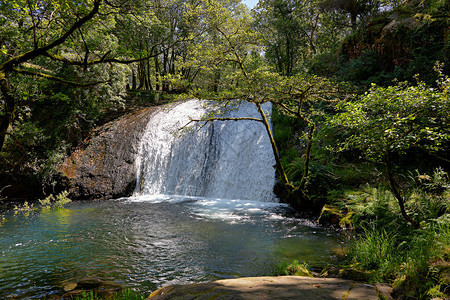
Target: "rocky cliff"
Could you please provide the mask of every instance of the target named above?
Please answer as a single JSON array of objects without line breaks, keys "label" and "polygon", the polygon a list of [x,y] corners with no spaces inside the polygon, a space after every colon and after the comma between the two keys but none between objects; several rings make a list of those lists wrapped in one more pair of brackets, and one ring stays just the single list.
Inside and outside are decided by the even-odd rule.
[{"label": "rocky cliff", "polygon": [[356,82],[384,84],[390,85],[394,79],[402,81],[407,80],[415,82],[413,78],[417,73],[420,79],[432,85],[437,78],[437,74],[433,69],[437,61],[443,63],[444,73],[448,73],[450,69],[450,14],[450,6],[448,1],[442,1],[441,5],[432,5],[426,1],[406,1],[393,11],[384,11],[360,24],[357,30],[346,38],[341,47],[339,73],[346,80]]},{"label": "rocky cliff", "polygon": [[135,157],[139,149],[139,143],[140,137],[145,129],[150,117],[157,108],[155,107],[148,107],[128,114],[106,124],[94,130],[91,134],[75,152],[69,157],[64,162],[59,168],[63,176],[62,180],[70,192],[71,199],[107,199],[120,197],[130,195],[134,189],[136,181]]}]

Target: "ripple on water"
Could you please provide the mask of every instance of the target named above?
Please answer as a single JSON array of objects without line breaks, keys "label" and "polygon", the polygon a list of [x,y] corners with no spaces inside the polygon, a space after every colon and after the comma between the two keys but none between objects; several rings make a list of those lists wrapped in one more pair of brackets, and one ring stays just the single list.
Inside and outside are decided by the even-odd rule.
[{"label": "ripple on water", "polygon": [[174,196],[154,196],[125,198],[113,201],[95,202],[76,202],[69,205],[67,209],[42,213],[24,217],[9,218],[0,229],[0,298],[12,295],[22,298],[38,298],[45,294],[61,292],[68,283],[76,282],[84,278],[98,278],[124,284],[146,292],[169,283],[190,283],[215,279],[267,275],[283,260],[304,260],[313,265],[322,264],[333,255],[330,250],[338,243],[334,235],[312,222],[291,217],[290,209],[284,205],[232,199],[215,199]]}]

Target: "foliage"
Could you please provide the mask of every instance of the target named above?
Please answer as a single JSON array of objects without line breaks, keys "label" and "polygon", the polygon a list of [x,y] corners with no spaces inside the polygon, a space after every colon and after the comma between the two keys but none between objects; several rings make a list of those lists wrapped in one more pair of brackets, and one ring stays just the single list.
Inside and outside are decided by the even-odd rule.
[{"label": "foliage", "polygon": [[[345,199],[336,202],[352,213],[352,222],[366,227],[371,226],[379,228],[390,228],[401,235],[410,235],[412,230],[400,225],[402,219],[400,209],[393,194],[389,190],[382,187],[376,188],[367,185],[356,191],[347,191],[342,199]],[[448,187],[438,192],[432,192],[426,189],[426,185],[409,187],[410,192],[405,197],[405,206],[408,211],[424,224],[431,222],[445,223],[446,215],[450,209],[450,191]],[[439,169],[434,172],[433,177],[439,177],[441,173]],[[446,186],[448,186],[448,180],[446,180]],[[426,183],[431,185],[435,185],[432,183]]]},{"label": "foliage", "polygon": [[367,17],[372,15],[378,13],[384,4],[388,4],[389,6],[396,5],[396,1],[366,0],[325,0],[320,3],[322,10],[327,11],[331,11],[343,15],[347,17],[348,26],[349,26],[354,30],[358,24],[358,22],[364,22]]},{"label": "foliage", "polygon": [[311,277],[313,276],[309,270],[309,265],[305,262],[301,262],[301,264],[298,260],[294,260],[290,263],[286,261],[280,264],[277,269],[274,275],[281,276],[285,275],[298,276],[307,276]]},{"label": "foliage", "polygon": [[[352,34],[346,36],[342,43],[339,53],[338,58],[334,60],[334,64],[327,63],[328,56],[317,60],[315,69],[324,72],[323,68],[342,79],[366,86],[374,83],[385,86],[390,85],[393,80],[407,80],[413,83],[415,74],[421,74],[421,79],[428,84],[433,85],[437,77],[433,67],[437,61],[443,62],[448,73],[450,64],[448,60],[450,47],[447,30],[449,23],[447,16],[450,10],[449,2],[437,0],[424,2],[418,1],[404,1],[399,5],[392,6],[387,3],[382,11],[372,14],[357,26]],[[338,2],[348,2],[339,0]]]},{"label": "foliage", "polygon": [[[339,113],[329,119],[330,128],[340,131],[344,140],[334,147],[334,151],[355,150],[359,151],[367,159],[379,163],[383,163],[386,167],[386,174],[391,190],[398,201],[402,216],[415,227],[419,227],[419,223],[408,215],[404,207],[404,201],[395,176],[395,170],[396,164],[393,160],[394,155],[398,157],[414,149],[421,149],[443,161],[442,154],[448,151],[450,136],[450,128],[448,111],[450,110],[449,94],[450,80],[440,72],[440,78],[438,82],[438,88],[432,88],[421,82],[414,86],[403,83],[385,88],[374,86],[356,101],[346,101],[338,105]],[[440,65],[436,69],[440,71]]]},{"label": "foliage", "polygon": [[[147,298],[143,295],[134,291],[131,289],[126,289],[115,294],[110,298],[107,299],[120,300],[142,300]],[[84,292],[80,295],[75,297],[74,299],[81,300],[97,300],[104,299],[103,297],[99,296],[93,291],[82,291]]]},{"label": "foliage", "polygon": [[367,158],[381,162],[386,152],[395,152],[401,154],[412,148],[421,148],[430,152],[438,152],[443,150],[450,137],[450,127],[448,115],[450,104],[448,100],[450,89],[450,81],[448,77],[442,77],[437,88],[432,88],[420,81],[417,86],[410,86],[405,83],[387,87],[372,86],[372,88],[356,101],[339,104],[340,113],[330,119],[331,126],[344,130],[347,134],[344,142],[340,143],[337,150],[352,149],[362,150]]},{"label": "foliage", "polygon": [[377,270],[384,276],[389,277],[393,270],[391,268],[393,263],[393,256],[397,249],[395,249],[395,236],[383,230],[379,231],[365,230],[362,238],[355,241],[349,251],[348,255],[352,260],[352,262],[357,262],[362,269],[367,270]]},{"label": "foliage", "polygon": [[69,192],[64,191],[55,196],[53,194],[45,198],[46,199],[39,200],[39,204],[35,206],[32,202],[31,204],[26,201],[21,205],[14,205],[14,214],[23,214],[27,217],[31,212],[41,210],[58,209],[62,209],[67,204],[72,201],[68,198]]},{"label": "foliage", "polygon": [[347,263],[353,268],[366,271],[371,282],[388,282],[393,284],[395,293],[409,297],[430,298],[434,295],[448,293],[448,282],[445,278],[445,267],[448,261],[450,242],[450,223],[444,224],[430,223],[425,227],[413,234],[405,236],[398,236],[395,232],[389,231],[388,226],[384,229],[376,228],[366,229],[364,235],[351,243],[347,253]]},{"label": "foliage", "polygon": [[70,203],[71,201],[68,197],[69,193],[67,191],[63,191],[55,197],[54,195],[51,195],[42,200],[38,200],[42,210],[53,208],[63,208],[65,204]]},{"label": "foliage", "polygon": [[368,186],[356,191],[347,191],[343,198],[335,199],[334,206],[324,206],[324,212],[331,212],[341,218],[342,222],[347,218],[354,229],[354,235],[345,253],[343,269],[354,269],[366,273],[370,282],[386,282],[393,285],[395,293],[400,297],[416,297],[421,299],[448,292],[448,281],[445,276],[450,246],[450,221],[449,217],[450,203],[450,191],[448,187],[449,181],[442,169],[436,169],[432,175],[416,174],[410,187],[410,191],[405,197],[405,206],[407,211],[422,221],[420,229],[415,229],[404,223],[397,201],[392,192],[382,187],[376,188]]},{"label": "foliage", "polygon": [[[0,168],[10,182],[14,183],[14,174],[35,174],[36,179],[44,186],[55,182],[51,179],[55,172],[55,165],[85,138],[87,133],[95,126],[101,125],[113,113],[125,107],[125,89],[128,83],[128,75],[135,70],[131,65],[158,56],[159,52],[147,52],[137,46],[150,32],[167,25],[161,23],[155,15],[150,1],[134,1],[130,3],[103,0],[70,2],[52,1],[14,1],[0,1],[0,89]],[[152,40],[146,39],[146,47],[150,48],[160,40],[167,39],[164,34],[155,35]],[[136,26],[136,31],[121,30],[132,27]],[[171,45],[159,46],[160,52]]]}]

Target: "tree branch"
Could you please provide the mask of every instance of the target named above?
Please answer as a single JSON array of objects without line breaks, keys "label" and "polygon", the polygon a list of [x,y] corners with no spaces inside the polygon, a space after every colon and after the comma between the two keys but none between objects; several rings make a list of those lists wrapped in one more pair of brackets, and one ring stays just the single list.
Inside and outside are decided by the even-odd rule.
[{"label": "tree branch", "polygon": [[257,118],[247,117],[223,117],[219,118],[211,117],[213,118],[203,119],[194,119],[190,118],[190,122],[185,125],[186,126],[193,122],[204,122],[206,123],[214,121],[235,121],[248,120],[252,121],[263,122],[263,120]]},{"label": "tree branch", "polygon": [[16,56],[11,59],[0,65],[0,70],[11,70],[16,66],[20,64],[44,54],[48,51],[64,43],[67,39],[70,36],[79,28],[81,27],[90,20],[98,13],[102,0],[94,0],[93,8],[89,13],[77,21],[63,34],[58,38],[49,44],[42,47],[38,48],[32,50]]},{"label": "tree branch", "polygon": [[[174,46],[179,43],[185,41],[184,38],[183,40],[174,42],[167,47],[162,50],[158,52],[153,53],[147,56],[141,58],[135,59],[126,59],[106,58],[110,53],[112,51],[109,51],[103,55],[100,59],[96,59],[89,61],[84,61],[72,60],[60,55],[54,54],[47,52],[43,54],[45,56],[53,60],[62,62],[71,65],[83,66],[88,65],[94,65],[102,63],[113,63],[126,64],[130,64],[147,60],[158,56]],[[152,49],[157,46],[162,44],[162,42],[152,46]]]},{"label": "tree branch", "polygon": [[71,81],[68,81],[58,77],[52,75],[39,72],[35,71],[26,70],[17,68],[12,69],[17,73],[25,75],[34,76],[35,76],[48,79],[66,84],[79,87],[85,87],[97,85],[102,83],[106,83],[110,81],[102,81],[86,83],[79,83]]}]

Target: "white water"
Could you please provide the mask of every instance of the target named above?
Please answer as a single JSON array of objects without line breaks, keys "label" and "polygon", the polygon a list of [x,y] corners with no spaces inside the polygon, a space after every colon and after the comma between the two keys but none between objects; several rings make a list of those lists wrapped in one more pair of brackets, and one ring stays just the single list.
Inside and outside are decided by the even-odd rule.
[{"label": "white water", "polygon": [[[186,102],[165,108],[152,117],[142,138],[137,165],[138,175],[135,196],[165,194],[227,199],[238,199],[271,202],[277,201],[273,191],[275,180],[274,159],[269,139],[262,123],[254,121],[220,121],[210,122],[201,128],[197,126],[186,132],[176,135],[177,131],[189,122],[190,118],[199,119],[206,113],[205,102],[197,100],[190,100]],[[238,109],[227,113],[232,117],[260,117],[256,108],[253,104],[242,102]],[[270,113],[270,106],[266,106],[264,110]]]}]

